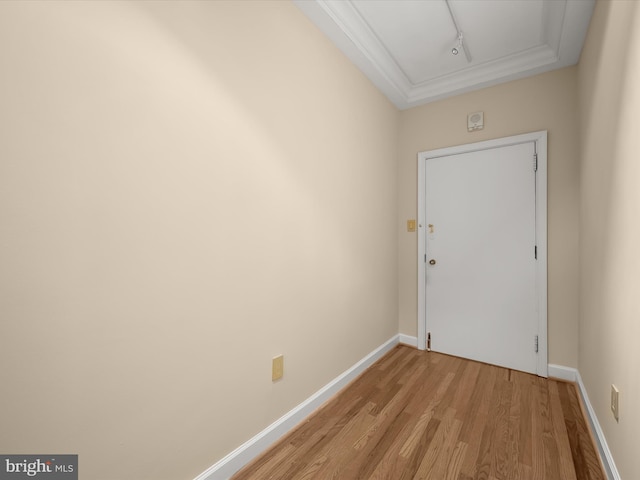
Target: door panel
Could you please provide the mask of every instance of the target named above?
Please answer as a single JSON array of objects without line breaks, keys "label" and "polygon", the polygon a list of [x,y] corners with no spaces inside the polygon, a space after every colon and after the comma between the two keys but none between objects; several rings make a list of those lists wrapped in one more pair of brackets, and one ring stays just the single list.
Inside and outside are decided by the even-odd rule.
[{"label": "door panel", "polygon": [[538,319],[537,310],[535,243],[535,173],[533,168],[534,142],[426,159],[425,211],[426,215],[426,326],[431,335],[432,350],[528,372],[536,373],[537,360],[534,345]]}]

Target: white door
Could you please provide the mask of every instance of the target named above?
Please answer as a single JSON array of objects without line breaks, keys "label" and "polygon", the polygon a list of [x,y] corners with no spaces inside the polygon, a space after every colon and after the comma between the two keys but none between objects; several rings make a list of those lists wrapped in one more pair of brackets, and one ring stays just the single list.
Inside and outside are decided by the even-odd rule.
[{"label": "white door", "polygon": [[531,373],[537,373],[538,327],[538,299],[536,279],[536,175],[534,167],[535,141],[425,159],[424,225],[426,282],[426,330],[432,350]]}]

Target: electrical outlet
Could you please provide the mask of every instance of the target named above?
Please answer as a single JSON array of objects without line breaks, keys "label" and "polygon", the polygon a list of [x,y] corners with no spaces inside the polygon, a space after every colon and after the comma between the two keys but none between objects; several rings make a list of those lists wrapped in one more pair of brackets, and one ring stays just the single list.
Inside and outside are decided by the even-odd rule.
[{"label": "electrical outlet", "polygon": [[283,377],[284,369],[284,362],[283,355],[278,355],[272,359],[272,381],[275,381]]},{"label": "electrical outlet", "polygon": [[613,414],[616,421],[619,421],[619,392],[618,388],[614,385],[612,383],[611,388],[611,409]]}]

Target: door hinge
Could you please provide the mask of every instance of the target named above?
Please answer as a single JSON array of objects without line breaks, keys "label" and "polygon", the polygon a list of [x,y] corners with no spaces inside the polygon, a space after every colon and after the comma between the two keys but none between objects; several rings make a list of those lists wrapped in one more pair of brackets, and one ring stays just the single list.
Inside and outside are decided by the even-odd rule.
[{"label": "door hinge", "polygon": [[535,337],[535,353],[538,353],[539,351],[539,338],[537,334]]},{"label": "door hinge", "polygon": [[534,257],[537,261],[537,244],[534,248]]},{"label": "door hinge", "polygon": [[428,332],[427,335],[427,351],[431,351],[431,332]]},{"label": "door hinge", "polygon": [[537,153],[534,153],[534,160],[533,164],[534,172],[537,172],[538,166],[538,157]]},{"label": "door hinge", "polygon": [[427,260],[427,256],[425,253],[424,258],[424,259],[425,264]]}]

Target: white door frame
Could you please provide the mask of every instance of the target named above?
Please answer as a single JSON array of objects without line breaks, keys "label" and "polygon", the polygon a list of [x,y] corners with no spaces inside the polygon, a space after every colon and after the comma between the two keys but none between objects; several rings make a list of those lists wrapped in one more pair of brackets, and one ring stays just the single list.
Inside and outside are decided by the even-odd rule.
[{"label": "white door frame", "polygon": [[418,347],[421,351],[426,349],[426,279],[427,272],[426,265],[426,177],[426,163],[429,159],[525,143],[534,142],[537,157],[536,194],[536,239],[537,251],[536,274],[538,330],[538,346],[537,375],[544,377],[548,377],[547,322],[547,130],[531,133],[457,146],[422,152],[418,152]]}]

